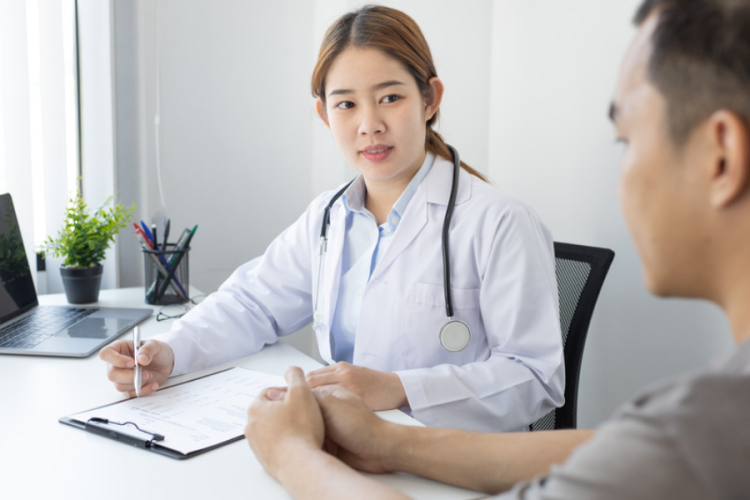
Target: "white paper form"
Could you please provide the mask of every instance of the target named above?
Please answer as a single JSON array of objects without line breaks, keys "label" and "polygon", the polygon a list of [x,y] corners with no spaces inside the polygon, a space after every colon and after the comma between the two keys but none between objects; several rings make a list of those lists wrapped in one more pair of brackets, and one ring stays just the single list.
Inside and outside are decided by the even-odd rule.
[{"label": "white paper form", "polygon": [[[92,417],[104,418],[117,423],[133,422],[143,430],[164,435],[165,439],[157,443],[161,446],[186,454],[228,441],[243,434],[247,419],[247,408],[255,397],[265,388],[287,386],[286,381],[281,377],[238,367],[189,382],[160,390],[149,396],[131,399],[108,406],[72,415],[72,419],[84,423]],[[132,425],[116,426],[109,424],[120,431],[143,437]]]}]

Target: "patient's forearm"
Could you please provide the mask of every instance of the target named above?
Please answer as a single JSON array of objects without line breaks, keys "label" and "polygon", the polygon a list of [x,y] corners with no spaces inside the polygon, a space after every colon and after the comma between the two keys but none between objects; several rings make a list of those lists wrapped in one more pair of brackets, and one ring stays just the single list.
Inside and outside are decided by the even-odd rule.
[{"label": "patient's forearm", "polygon": [[329,500],[357,498],[361,499],[394,500],[408,500],[406,496],[400,492],[378,482],[352,469],[335,458],[320,450],[312,450],[304,449],[287,458],[277,474],[277,478],[282,485],[297,500],[315,500],[322,499]]},{"label": "patient's forearm", "polygon": [[407,472],[463,487],[489,493],[495,493],[509,489],[516,483],[548,472],[551,465],[564,462],[572,450],[590,438],[594,431],[586,430],[566,430],[539,432],[494,434],[469,432],[449,429],[420,428],[389,425],[391,447],[388,452],[386,465],[387,469]]}]

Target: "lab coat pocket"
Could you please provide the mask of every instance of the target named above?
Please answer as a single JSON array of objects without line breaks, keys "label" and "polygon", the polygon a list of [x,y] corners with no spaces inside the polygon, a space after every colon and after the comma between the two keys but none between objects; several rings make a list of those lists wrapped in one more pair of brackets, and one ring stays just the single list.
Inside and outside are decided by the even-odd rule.
[{"label": "lab coat pocket", "polygon": [[474,361],[479,340],[484,337],[480,312],[479,289],[451,289],[454,313],[454,318],[464,322],[470,327],[471,337],[468,347],[458,352],[449,352],[442,347],[439,338],[440,331],[448,320],[445,307],[444,286],[422,283],[416,283],[412,286],[409,296],[404,335],[405,341],[404,358],[416,364],[410,368],[428,367],[446,363],[460,365]]}]

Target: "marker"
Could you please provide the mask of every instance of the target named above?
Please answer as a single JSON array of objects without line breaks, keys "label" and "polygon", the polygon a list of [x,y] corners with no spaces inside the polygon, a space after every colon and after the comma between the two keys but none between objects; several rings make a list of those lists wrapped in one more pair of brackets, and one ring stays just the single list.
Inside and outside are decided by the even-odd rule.
[{"label": "marker", "polygon": [[140,394],[142,382],[142,368],[138,362],[138,356],[141,343],[139,327],[137,325],[134,329],[134,356],[135,360],[134,377],[134,383],[135,387],[136,397],[140,397]]}]

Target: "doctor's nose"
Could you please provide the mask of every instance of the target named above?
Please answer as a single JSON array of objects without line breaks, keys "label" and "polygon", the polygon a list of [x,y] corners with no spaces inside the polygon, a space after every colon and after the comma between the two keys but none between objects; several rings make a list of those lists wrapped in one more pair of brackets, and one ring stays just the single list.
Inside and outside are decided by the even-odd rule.
[{"label": "doctor's nose", "polygon": [[376,111],[372,110],[363,110],[361,113],[361,119],[359,129],[360,135],[375,135],[384,133],[386,129],[385,124]]}]

